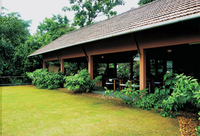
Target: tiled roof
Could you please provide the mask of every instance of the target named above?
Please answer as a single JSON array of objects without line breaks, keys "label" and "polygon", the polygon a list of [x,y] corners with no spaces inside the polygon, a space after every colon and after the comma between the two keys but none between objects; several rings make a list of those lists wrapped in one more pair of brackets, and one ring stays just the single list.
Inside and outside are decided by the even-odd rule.
[{"label": "tiled roof", "polygon": [[184,18],[200,18],[200,0],[159,0],[155,1],[140,7],[136,9],[131,10],[111,18],[94,24],[77,30],[73,31],[62,36],[45,46],[28,56],[32,56],[68,47],[91,41],[95,41],[99,39],[102,39],[107,38],[113,36],[124,34],[124,33],[132,31],[132,32],[142,30],[153,27],[157,24],[167,24],[168,22],[173,23],[174,20],[179,20],[179,21]]}]

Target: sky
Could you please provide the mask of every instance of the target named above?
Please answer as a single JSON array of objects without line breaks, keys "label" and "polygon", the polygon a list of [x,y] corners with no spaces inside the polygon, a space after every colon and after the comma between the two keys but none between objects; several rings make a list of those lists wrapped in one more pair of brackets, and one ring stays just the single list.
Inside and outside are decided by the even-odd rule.
[{"label": "sky", "polygon": [[[64,15],[66,15],[69,20],[70,18],[71,23],[73,22],[74,12],[63,12],[62,9],[65,5],[66,6],[70,7],[69,0],[0,0],[0,6],[2,6],[9,10],[7,12],[9,13],[12,12],[17,12],[21,15],[21,19],[26,20],[32,20],[32,23],[30,27],[29,28],[31,34],[37,33],[36,32],[37,27],[39,24],[39,22],[41,22],[46,18],[44,17],[51,18],[53,14],[55,15],[59,14]],[[138,6],[138,4],[137,4],[139,0],[123,0],[126,2],[124,6],[118,6],[113,9],[114,10],[118,12],[118,14],[122,13],[131,9],[132,8],[137,8]],[[98,21],[106,19],[106,17],[100,17],[95,20],[96,21]]]}]

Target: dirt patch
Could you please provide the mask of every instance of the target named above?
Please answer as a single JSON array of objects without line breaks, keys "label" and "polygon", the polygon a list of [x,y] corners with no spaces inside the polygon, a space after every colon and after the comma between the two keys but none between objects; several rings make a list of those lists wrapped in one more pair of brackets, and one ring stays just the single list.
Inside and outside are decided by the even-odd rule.
[{"label": "dirt patch", "polygon": [[197,136],[196,131],[197,133],[197,127],[200,126],[200,121],[198,119],[200,116],[196,113],[185,113],[187,112],[180,114],[182,115],[177,116],[177,120],[178,118],[180,128],[181,136]]}]

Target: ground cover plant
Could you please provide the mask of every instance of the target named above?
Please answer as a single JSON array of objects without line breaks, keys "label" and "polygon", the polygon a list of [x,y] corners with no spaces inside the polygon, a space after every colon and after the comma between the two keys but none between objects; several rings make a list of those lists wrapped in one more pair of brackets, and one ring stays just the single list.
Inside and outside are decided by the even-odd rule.
[{"label": "ground cover plant", "polygon": [[117,102],[109,101],[101,99],[93,98],[84,95],[78,94],[74,94],[64,90],[56,90],[38,89],[37,87],[27,86],[10,86],[8,87],[2,87],[2,129],[3,135],[50,135],[117,135],[132,135],[155,136],[166,135],[175,136],[180,135],[178,121],[174,118],[165,118],[161,117],[157,111],[146,111],[139,108],[132,108],[124,106],[120,106]]}]

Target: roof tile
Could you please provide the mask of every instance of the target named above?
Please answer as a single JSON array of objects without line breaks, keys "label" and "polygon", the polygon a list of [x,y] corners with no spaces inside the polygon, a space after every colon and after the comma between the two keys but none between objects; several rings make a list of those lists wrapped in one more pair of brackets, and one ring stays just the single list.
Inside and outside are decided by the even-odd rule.
[{"label": "roof tile", "polygon": [[160,23],[169,21],[173,19],[177,19],[191,15],[200,14],[200,0],[159,0],[155,1],[140,7],[136,9],[131,10],[111,18],[91,25],[71,32],[64,35],[38,50],[29,56],[40,54],[54,50],[67,47],[76,44],[82,43],[86,41],[95,40],[111,35],[115,35],[126,31],[135,30],[139,28],[151,25],[155,25],[156,23]]}]

